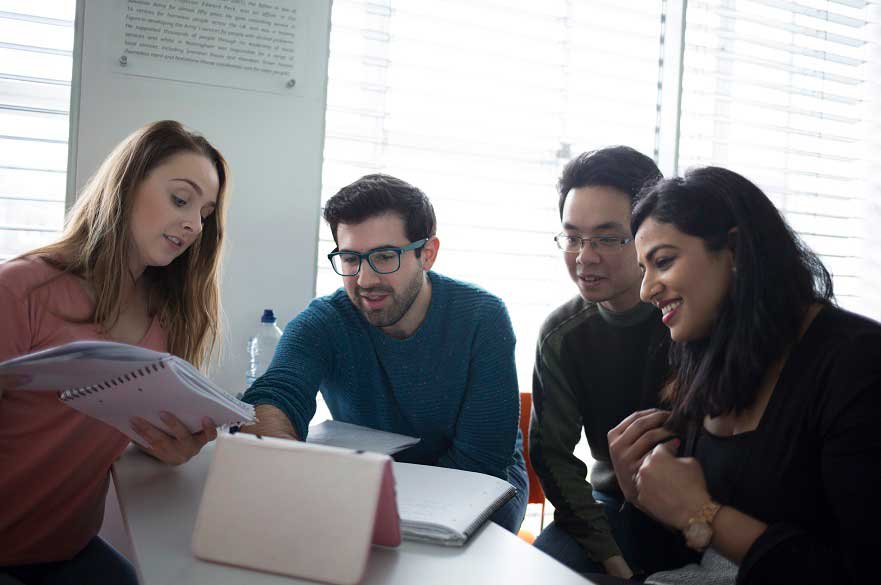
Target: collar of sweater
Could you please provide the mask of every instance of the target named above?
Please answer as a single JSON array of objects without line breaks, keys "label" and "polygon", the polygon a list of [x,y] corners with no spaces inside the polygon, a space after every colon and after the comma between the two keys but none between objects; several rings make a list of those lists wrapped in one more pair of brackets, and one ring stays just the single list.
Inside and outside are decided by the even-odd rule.
[{"label": "collar of sweater", "polygon": [[632,308],[621,312],[613,312],[608,310],[598,303],[597,308],[600,315],[609,324],[622,327],[631,326],[641,323],[649,319],[656,314],[659,316],[659,312],[652,304],[640,302]]}]

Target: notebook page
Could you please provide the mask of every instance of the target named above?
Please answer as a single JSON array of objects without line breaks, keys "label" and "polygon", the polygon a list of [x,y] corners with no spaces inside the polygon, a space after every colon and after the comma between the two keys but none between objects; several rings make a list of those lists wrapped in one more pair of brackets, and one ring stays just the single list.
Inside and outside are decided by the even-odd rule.
[{"label": "notebook page", "polygon": [[89,340],[81,340],[49,348],[8,360],[0,366],[39,362],[46,363],[58,362],[73,359],[91,358],[104,359],[111,359],[119,361],[137,361],[146,362],[155,361],[158,356],[168,355],[141,347],[109,341]]},{"label": "notebook page", "polygon": [[76,397],[64,400],[69,406],[113,426],[136,441],[142,440],[129,423],[131,417],[138,416],[162,429],[169,430],[159,417],[161,411],[172,412],[192,433],[201,430],[201,419],[208,416],[218,425],[238,424],[255,420],[253,407],[244,403],[229,404],[212,397],[207,397],[193,391],[177,376],[173,368],[166,365],[168,358],[157,367],[150,367],[146,375],[130,376],[122,383],[106,385],[96,391],[81,393]]},{"label": "notebook page", "polygon": [[392,455],[420,442],[419,438],[379,430],[339,421],[329,420],[310,427],[306,440],[309,443],[381,453]]},{"label": "notebook page", "polygon": [[166,362],[173,368],[181,381],[193,391],[205,397],[210,398],[224,404],[233,409],[240,408],[245,404],[223,390],[209,379],[203,375],[193,366],[188,362],[177,357],[173,357]]},{"label": "notebook page", "polygon": [[116,378],[146,365],[156,363],[169,356],[169,354],[112,342],[90,341],[78,341],[12,359],[0,364],[0,374],[6,378],[17,379],[18,383],[9,389],[24,390],[49,390],[60,391],[73,388],[79,388],[100,383],[108,379]]}]

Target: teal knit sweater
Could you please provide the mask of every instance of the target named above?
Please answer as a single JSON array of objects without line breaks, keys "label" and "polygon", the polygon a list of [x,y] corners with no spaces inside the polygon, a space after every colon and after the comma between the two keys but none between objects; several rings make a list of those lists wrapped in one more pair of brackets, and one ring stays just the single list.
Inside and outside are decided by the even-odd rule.
[{"label": "teal knit sweater", "polygon": [[305,438],[316,407],[316,396],[319,388],[335,420],[418,437],[421,443],[395,456],[398,460],[481,472],[510,481],[512,473],[526,480],[518,430],[519,400],[514,357],[515,339],[508,313],[502,300],[476,287],[429,271],[432,288],[431,303],[422,325],[407,339],[394,339],[368,323],[352,304],[343,289],[312,301],[308,307],[287,325],[267,372],[249,388],[242,399],[254,405],[269,404],[281,409],[291,421],[299,437]]}]

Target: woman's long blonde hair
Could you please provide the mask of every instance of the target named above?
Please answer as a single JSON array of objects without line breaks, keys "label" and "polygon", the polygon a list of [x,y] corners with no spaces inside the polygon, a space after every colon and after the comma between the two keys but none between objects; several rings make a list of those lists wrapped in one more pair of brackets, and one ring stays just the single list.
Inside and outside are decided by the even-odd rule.
[{"label": "woman's long blonde hair", "polygon": [[189,248],[166,267],[147,267],[142,278],[147,278],[150,289],[148,309],[151,315],[158,315],[160,323],[167,333],[168,351],[202,368],[206,367],[219,345],[220,296],[219,287],[219,270],[225,218],[224,211],[229,172],[225,159],[205,138],[188,130],[180,122],[166,120],[150,124],[134,132],[117,146],[83,188],[67,217],[62,237],[56,242],[29,252],[23,256],[39,256],[56,268],[85,279],[95,292],[95,308],[90,320],[107,332],[117,321],[122,307],[122,292],[125,280],[130,277],[131,224],[134,194],[151,171],[176,154],[190,152],[206,156],[213,164],[220,179],[216,210],[204,222],[201,234]]}]

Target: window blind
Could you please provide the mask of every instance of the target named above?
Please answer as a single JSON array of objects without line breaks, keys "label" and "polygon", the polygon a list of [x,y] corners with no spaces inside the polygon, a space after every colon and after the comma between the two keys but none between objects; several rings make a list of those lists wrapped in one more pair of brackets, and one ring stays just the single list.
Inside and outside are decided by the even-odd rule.
[{"label": "window blind", "polygon": [[69,102],[74,28],[75,0],[36,2],[17,0],[0,0],[0,262],[52,240],[62,226],[65,207]]},{"label": "window blind", "polygon": [[864,314],[881,321],[881,272],[881,232],[878,228],[881,224],[881,3],[876,1],[866,5],[866,16],[868,23],[866,27],[866,88],[863,94],[864,107],[863,158],[865,164],[861,172],[863,191],[866,198],[866,212],[862,227],[863,243],[863,259],[860,275],[861,285],[859,307]]},{"label": "window blind", "polygon": [[[833,275],[837,297],[842,307],[878,317],[878,278],[867,271],[866,261],[879,252],[877,237],[873,247],[870,231],[877,231],[878,181],[877,127],[871,131],[870,102],[877,104],[878,86],[872,91],[871,71],[878,68],[877,29],[871,26],[871,3],[860,0],[704,0],[687,2],[679,160],[680,171],[694,165],[714,164],[728,167],[751,179],[772,198],[792,226],[822,259]],[[875,205],[875,222],[868,221]]]},{"label": "window blind", "polygon": [[[377,172],[395,175],[423,189],[435,205],[441,248],[435,270],[479,285],[505,299],[515,328],[521,389],[529,389],[537,333],[548,312],[576,293],[552,238],[560,229],[555,184],[564,163],[578,152],[611,144],[628,144],[651,156],[656,146],[662,2],[621,3],[554,0],[544,2],[475,0],[439,2],[423,0],[365,2],[338,0],[333,5],[323,175],[323,200],[362,175]],[[324,257],[334,247],[329,231],[323,224],[318,257],[317,294],[327,294],[342,285]]]}]

